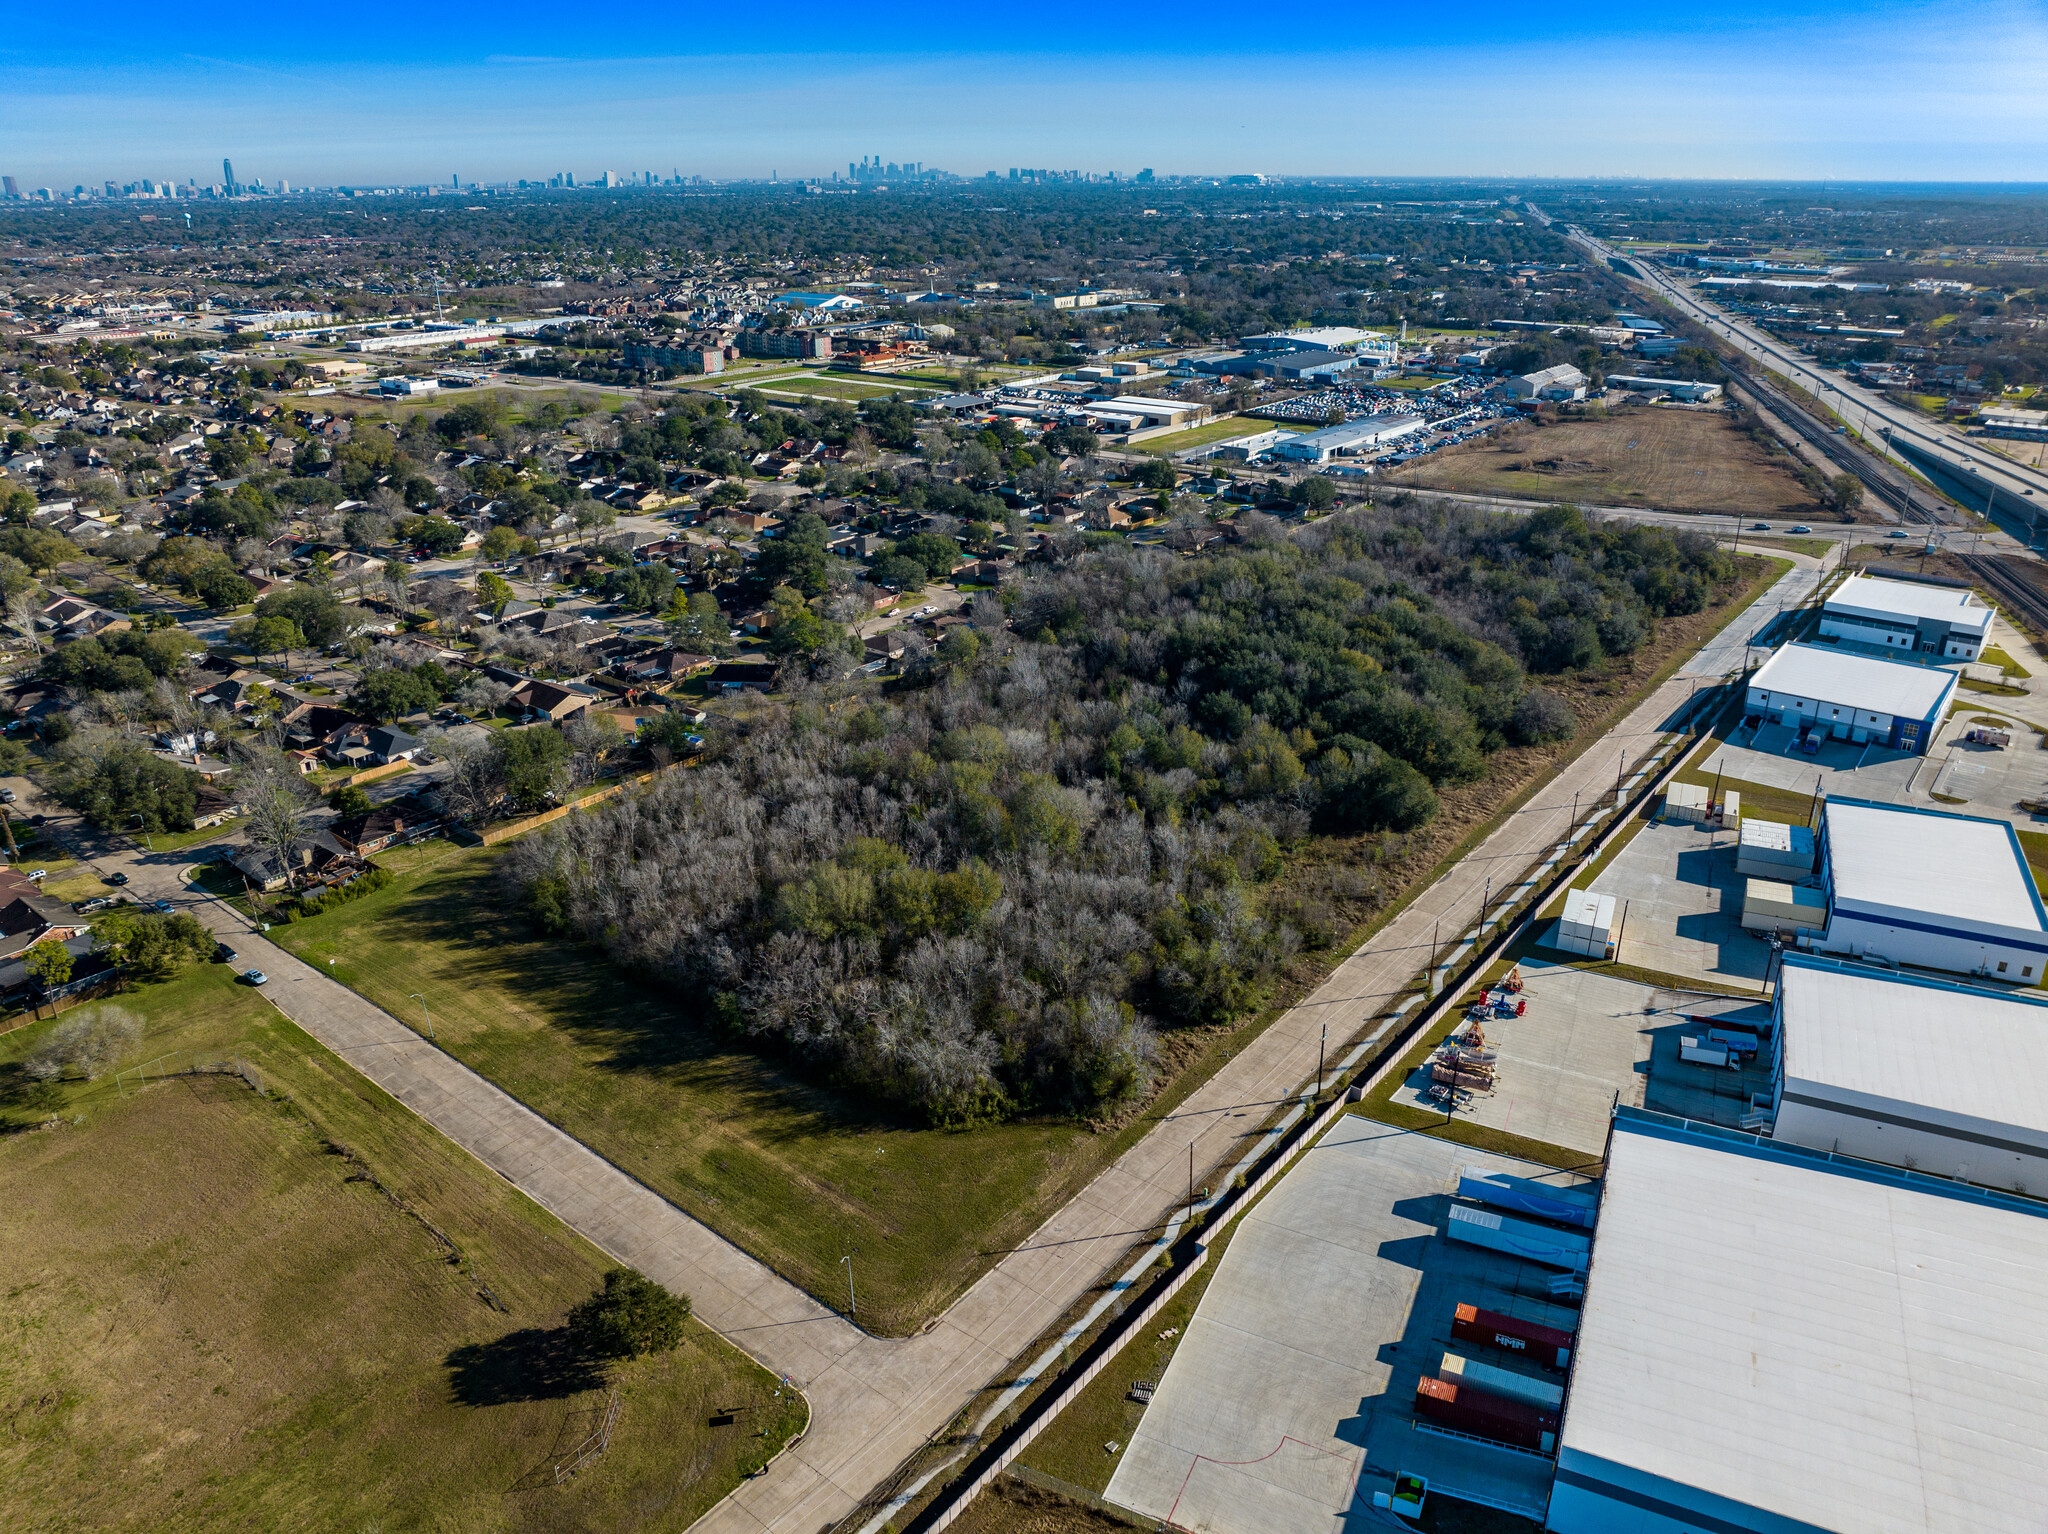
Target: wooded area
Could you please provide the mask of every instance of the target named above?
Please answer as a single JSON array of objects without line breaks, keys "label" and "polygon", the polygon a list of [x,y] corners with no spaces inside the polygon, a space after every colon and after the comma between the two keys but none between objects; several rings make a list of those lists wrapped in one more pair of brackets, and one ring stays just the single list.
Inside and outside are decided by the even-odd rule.
[{"label": "wooded area", "polygon": [[1023,585],[1007,629],[989,603],[969,644],[951,641],[880,698],[834,712],[821,690],[764,713],[705,764],[514,846],[506,875],[547,930],[597,943],[613,961],[674,991],[681,1025],[742,1031],[848,1085],[944,1123],[1046,1111],[1099,1114],[1147,1089],[1162,1029],[1224,1022],[1254,1009],[1301,934],[1261,898],[1292,846],[1315,834],[1412,829],[1436,814],[1438,787],[1474,781],[1494,750],[1572,734],[1572,711],[1529,676],[1591,667],[1641,646],[1659,616],[1698,611],[1734,568],[1707,540],[1652,527],[1592,526],[1571,507],[1510,521],[1442,503],[1420,502],[1333,517],[1291,538],[1254,525],[1236,548],[1191,559],[1131,547],[1083,552]]}]

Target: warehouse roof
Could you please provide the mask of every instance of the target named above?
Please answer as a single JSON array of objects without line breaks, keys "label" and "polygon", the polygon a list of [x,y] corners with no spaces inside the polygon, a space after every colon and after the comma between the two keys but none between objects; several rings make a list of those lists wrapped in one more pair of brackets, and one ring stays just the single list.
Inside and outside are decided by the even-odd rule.
[{"label": "warehouse roof", "polygon": [[1956,674],[1948,670],[1847,652],[1832,646],[1797,644],[1782,645],[1752,676],[1749,686],[1804,700],[1849,705],[1866,711],[1910,719],[1926,719],[1932,715],[1956,686]]},{"label": "warehouse roof", "polygon": [[1826,609],[1943,621],[1950,625],[1981,632],[1988,629],[1993,610],[1973,602],[1971,590],[1853,574],[1825,599]]},{"label": "warehouse roof", "polygon": [[1393,436],[1398,436],[1425,424],[1425,418],[1412,412],[1370,416],[1295,436],[1289,445],[1337,451],[1357,445],[1369,445]]},{"label": "warehouse roof", "polygon": [[2048,1000],[1922,977],[1887,974],[1840,962],[1787,954],[1781,971],[1784,1076],[1864,1096],[1915,1105],[2048,1136]]},{"label": "warehouse roof", "polygon": [[1252,351],[1311,350],[1347,350],[1362,342],[1382,338],[1385,333],[1348,327],[1320,327],[1258,334],[1240,338],[1243,345]]},{"label": "warehouse roof", "polygon": [[2048,918],[2014,831],[2008,822],[1845,798],[1825,800],[1823,810],[1829,876],[1835,901],[1861,908],[1886,907],[2029,931],[2048,931]]},{"label": "warehouse roof", "polygon": [[1635,1519],[1649,1499],[1720,1518],[1725,1527],[1760,1528],[1777,1519],[1868,1534],[1942,1534],[2040,1527],[2048,1493],[2048,1205],[1717,1131],[1626,1108],[1617,1112],[1561,1439],[1557,1499],[1608,1492]]}]

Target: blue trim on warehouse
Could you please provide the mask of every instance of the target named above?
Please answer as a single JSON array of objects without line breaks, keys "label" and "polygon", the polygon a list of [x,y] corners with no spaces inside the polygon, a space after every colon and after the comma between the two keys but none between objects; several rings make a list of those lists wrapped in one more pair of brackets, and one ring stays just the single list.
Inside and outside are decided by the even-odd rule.
[{"label": "blue trim on warehouse", "polygon": [[[1884,803],[1843,796],[1824,800],[1824,806],[1839,805],[1880,810],[1893,813],[1919,815],[1952,822],[1964,821],[1998,827],[2006,836],[2010,853],[2023,874],[2023,887],[2027,890],[2039,927],[2048,932],[2048,910],[2033,880],[2023,846],[2019,843],[2016,830],[2010,822],[1986,817],[1956,815],[1917,805]],[[1827,815],[1823,812],[1819,852],[1822,867],[1826,866]]]},{"label": "blue trim on warehouse", "polygon": [[[1886,971],[1874,971],[1867,966],[1851,961],[1810,953],[1786,952],[1781,962],[1781,971],[1784,966],[1832,972],[1877,980],[1887,983],[1909,985],[1981,997],[2006,1003],[2025,1005],[2048,1009],[2048,998],[2024,995],[1937,977]],[[1778,987],[1776,1016],[1782,1014],[1783,984]]]},{"label": "blue trim on warehouse", "polygon": [[1871,926],[1907,930],[1978,944],[1990,948],[2005,948],[2048,955],[2048,941],[2030,941],[2022,938],[1992,937],[1981,931],[1973,931],[1861,911],[1838,902],[1831,904],[1828,932],[1832,936],[1835,919],[1843,918]]},{"label": "blue trim on warehouse", "polygon": [[1616,1502],[1707,1534],[1833,1534],[1827,1529],[1740,1503],[1637,1470],[1634,1474],[1711,1502],[1717,1506],[1749,1515],[1741,1521],[1709,1513],[1698,1507],[1661,1497],[1573,1468],[1560,1468],[1553,1479],[1553,1513],[1555,1509],[1555,1487],[1559,1484],[1605,1501]]}]

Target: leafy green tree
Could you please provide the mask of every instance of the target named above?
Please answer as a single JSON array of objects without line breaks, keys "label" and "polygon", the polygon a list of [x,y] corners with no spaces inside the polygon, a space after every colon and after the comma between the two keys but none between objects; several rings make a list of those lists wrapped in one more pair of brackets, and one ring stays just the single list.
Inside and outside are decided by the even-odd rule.
[{"label": "leafy green tree", "polygon": [[296,624],[288,618],[273,615],[258,618],[251,631],[250,648],[253,653],[260,655],[288,656],[292,651],[306,647],[305,637]]},{"label": "leafy green tree", "polygon": [[501,614],[514,597],[513,589],[503,578],[487,570],[479,573],[476,584],[477,595],[481,604],[494,616]]},{"label": "leafy green tree", "polygon": [[82,557],[77,546],[60,534],[30,527],[10,526],[0,529],[0,552],[18,560],[31,571],[42,572],[60,563]]},{"label": "leafy green tree", "polygon": [[186,963],[205,958],[213,952],[217,939],[198,919],[188,913],[164,914],[121,909],[103,915],[93,924],[95,947],[122,962],[132,978],[153,982],[171,979]]},{"label": "leafy green tree", "polygon": [[364,672],[350,696],[350,706],[365,717],[388,722],[406,715],[434,708],[453,692],[453,684],[443,669],[435,662],[423,662],[413,668],[381,667]]},{"label": "leafy green tree", "polygon": [[927,568],[922,561],[892,552],[875,560],[869,569],[869,578],[875,584],[892,588],[905,593],[915,593],[923,590],[927,579]]},{"label": "leafy green tree", "polygon": [[635,1269],[619,1268],[606,1272],[601,1289],[571,1309],[567,1323],[572,1334],[587,1353],[599,1358],[628,1359],[675,1349],[684,1338],[691,1311],[689,1298],[675,1295]]},{"label": "leafy green tree", "polygon": [[771,583],[788,585],[808,596],[819,596],[827,590],[828,556],[827,548],[828,530],[823,518],[805,512],[786,523],[775,538],[765,542],[757,564],[760,575]]},{"label": "leafy green tree", "polygon": [[150,833],[191,830],[196,809],[199,775],[148,753],[138,744],[124,743],[103,756],[92,770],[70,785],[61,797],[98,829],[109,832],[137,827]]},{"label": "leafy green tree", "polygon": [[951,539],[930,533],[918,533],[898,541],[891,552],[894,556],[917,561],[931,579],[943,579],[964,561],[958,547]]},{"label": "leafy green tree", "polygon": [[71,978],[74,967],[74,958],[62,942],[52,939],[45,939],[30,948],[24,960],[26,971],[46,990],[63,984]]},{"label": "leafy green tree", "polygon": [[567,787],[570,744],[557,730],[546,726],[538,726],[501,733],[502,771],[507,790],[523,808],[534,809],[541,807]]},{"label": "leafy green tree", "polygon": [[407,525],[406,533],[418,545],[437,557],[449,557],[459,551],[463,543],[464,533],[455,524],[440,516],[428,516],[419,518]]},{"label": "leafy green tree", "polygon": [[1297,505],[1312,510],[1325,510],[1337,501],[1336,486],[1327,478],[1320,475],[1313,475],[1295,484],[1289,498]]},{"label": "leafy green tree", "polygon": [[500,563],[519,554],[525,541],[513,527],[495,526],[485,534],[477,551],[480,558],[490,563]]},{"label": "leafy green tree", "polygon": [[208,607],[216,611],[229,611],[254,600],[257,589],[252,582],[222,563],[206,567],[198,572],[192,583],[193,594]]},{"label": "leafy green tree", "polygon": [[345,818],[368,813],[373,807],[372,802],[364,789],[354,785],[346,785],[332,790],[327,797],[327,804],[340,816]]},{"label": "leafy green tree", "polygon": [[291,620],[302,633],[304,646],[324,648],[347,637],[351,622],[347,608],[331,590],[317,586],[296,584],[286,590],[266,595],[256,603],[257,621],[273,616]]},{"label": "leafy green tree", "polygon": [[663,564],[648,564],[611,572],[606,581],[606,595],[611,602],[629,610],[655,612],[666,610],[676,589],[675,573]]}]

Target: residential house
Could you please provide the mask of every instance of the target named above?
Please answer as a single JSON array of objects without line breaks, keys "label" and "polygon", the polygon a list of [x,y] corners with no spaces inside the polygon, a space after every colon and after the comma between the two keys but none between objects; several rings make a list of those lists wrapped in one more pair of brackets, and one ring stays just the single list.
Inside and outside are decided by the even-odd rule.
[{"label": "residential house", "polygon": [[765,694],[772,688],[775,668],[763,662],[728,662],[716,666],[707,674],[707,684],[719,692],[730,695],[746,689]]},{"label": "residential house", "polygon": [[592,694],[538,679],[525,679],[515,688],[507,701],[507,708],[527,721],[561,722],[587,709],[596,700]]},{"label": "residential house", "polygon": [[614,663],[613,670],[632,681],[662,685],[669,685],[716,666],[716,657],[695,654],[673,648],[663,648],[651,654],[628,657]]},{"label": "residential house", "polygon": [[418,738],[397,727],[356,722],[332,731],[323,743],[325,752],[330,762],[359,769],[410,760],[425,747]]},{"label": "residential house", "polygon": [[419,839],[440,826],[443,818],[427,807],[414,795],[372,808],[366,813],[336,820],[326,829],[342,847],[360,857],[366,857],[394,846]]}]

